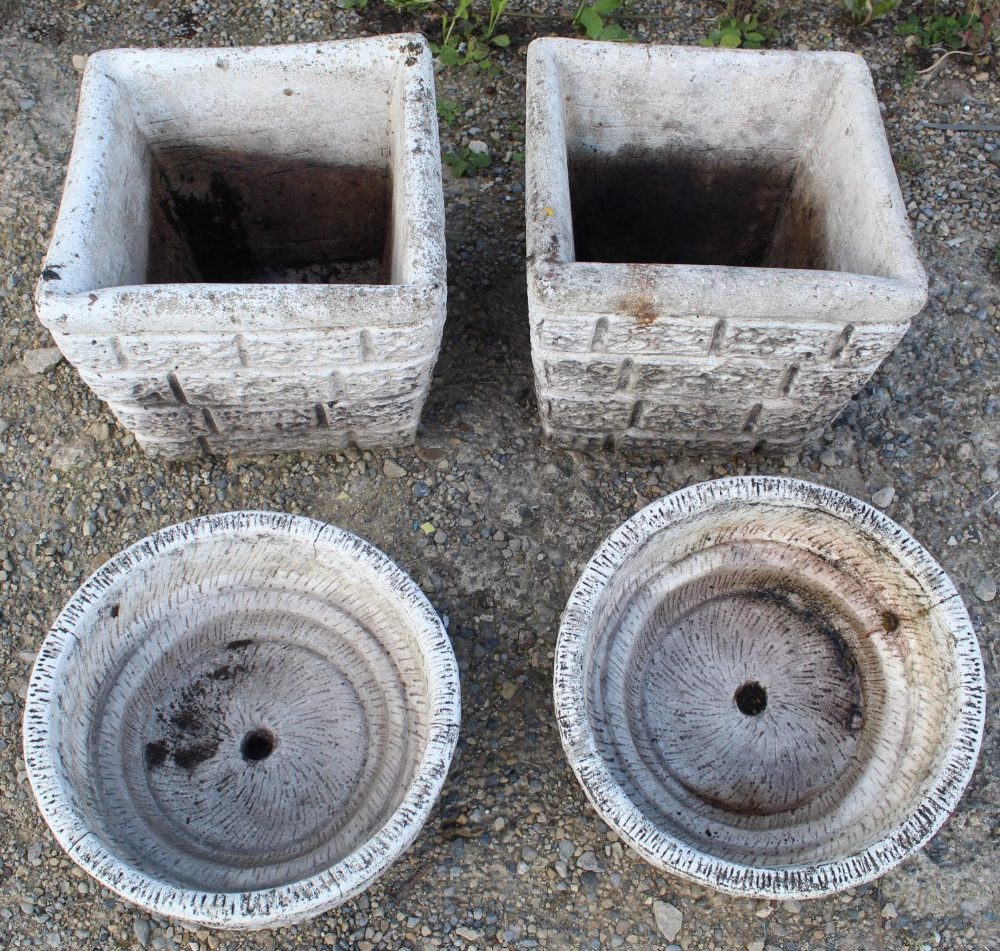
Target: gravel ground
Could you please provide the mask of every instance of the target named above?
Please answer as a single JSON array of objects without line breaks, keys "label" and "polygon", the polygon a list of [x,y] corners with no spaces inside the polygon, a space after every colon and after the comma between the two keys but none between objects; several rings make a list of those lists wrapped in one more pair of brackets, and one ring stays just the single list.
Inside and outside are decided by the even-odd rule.
[{"label": "gravel ground", "polygon": [[[123,4],[114,0],[66,3],[0,1],[0,257],[0,474],[0,945],[78,948],[416,948],[435,947],[769,949],[997,948],[1000,944],[1000,762],[997,598],[998,560],[998,275],[991,264],[998,240],[1000,140],[995,133],[939,130],[926,123],[997,125],[1000,91],[995,66],[953,56],[929,81],[908,83],[892,21],[857,31],[830,1],[797,4],[773,46],[859,50],[874,69],[888,132],[931,286],[931,299],[896,352],[817,443],[781,459],[647,458],[569,453],[542,448],[531,385],[523,263],[523,107],[525,50],[531,35],[572,32],[566,8],[547,0],[505,21],[512,40],[495,77],[456,68],[440,73],[438,96],[457,106],[454,123],[442,126],[444,150],[484,142],[494,164],[471,179],[446,178],[451,291],[448,326],[418,446],[412,450],[159,464],[146,458],[66,363],[52,359],[50,338],[33,317],[31,293],[57,207],[71,138],[79,69],[87,52],[118,45],[224,45],[346,37],[414,27],[437,31],[432,15],[396,15],[374,0],[369,11],[341,11],[326,0]],[[582,565],[607,533],[653,497],[710,477],[757,472],[791,474],[873,500],[927,544],[961,589],[982,641],[991,688],[986,740],[978,771],[955,816],[924,851],[878,882],[823,901],[774,903],[732,900],[657,872],[630,854],[590,809],[564,761],[551,709],[551,666],[559,615]],[[63,857],[34,808],[20,756],[19,725],[31,662],[55,614],[86,575],[111,554],[157,528],[195,515],[237,508],[268,508],[309,514],[362,534],[391,555],[421,583],[447,622],[463,672],[464,731],[442,801],[414,846],[368,894],[302,926],[252,935],[197,932],[141,915],[92,882]],[[684,3],[626,24],[639,39],[694,43],[718,7]]]}]

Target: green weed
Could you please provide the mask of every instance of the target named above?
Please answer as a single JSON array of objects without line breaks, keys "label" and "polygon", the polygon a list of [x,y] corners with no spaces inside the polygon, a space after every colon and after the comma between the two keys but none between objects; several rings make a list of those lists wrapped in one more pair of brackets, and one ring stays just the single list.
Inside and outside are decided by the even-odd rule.
[{"label": "green weed", "polygon": [[858,26],[864,26],[871,22],[883,19],[898,6],[898,0],[859,0],[842,0],[848,12]]},{"label": "green weed", "polygon": [[631,38],[628,34],[619,24],[606,22],[606,18],[620,9],[623,5],[622,0],[596,0],[592,3],[587,3],[587,0],[581,0],[573,19],[573,24],[583,31],[590,40],[626,41]]},{"label": "green weed", "polygon": [[437,113],[440,120],[450,127],[454,126],[457,122],[461,115],[461,104],[457,102],[440,98],[436,102]]},{"label": "green weed", "polygon": [[925,50],[942,49],[949,51],[981,52],[993,41],[1000,14],[1000,0],[990,0],[984,5],[978,0],[969,0],[964,13],[956,14],[939,13],[923,17],[911,13],[903,24],[898,25],[896,33],[906,38],[907,47]]},{"label": "green weed", "polygon": [[488,152],[474,152],[466,145],[457,151],[450,152],[444,156],[444,161],[449,167],[456,178],[474,175],[479,169],[488,168],[491,164],[491,158]]},{"label": "green weed", "polygon": [[490,0],[490,11],[488,16],[481,15],[472,5],[472,0],[458,0],[450,14],[445,10],[441,15],[441,29],[442,39],[439,44],[432,44],[432,49],[445,66],[459,66],[472,65],[490,72],[496,68],[489,57],[493,48],[506,48],[510,42],[509,35],[496,33],[500,18],[507,6],[509,0]]},{"label": "green weed", "polygon": [[701,46],[732,48],[760,49],[777,36],[777,30],[761,22],[761,13],[752,9],[752,5],[743,4],[737,9],[737,0],[727,0],[725,12],[716,19],[714,27],[707,36],[698,41]]}]

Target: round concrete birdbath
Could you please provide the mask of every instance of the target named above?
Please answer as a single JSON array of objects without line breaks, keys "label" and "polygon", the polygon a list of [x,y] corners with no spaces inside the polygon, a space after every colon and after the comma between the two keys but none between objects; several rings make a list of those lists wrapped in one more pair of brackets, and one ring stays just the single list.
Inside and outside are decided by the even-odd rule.
[{"label": "round concrete birdbath", "polygon": [[597,811],[643,858],[664,869],[731,894],[771,898],[815,897],[865,882],[888,871],[932,836],[956,805],[974,768],[984,721],[984,675],[978,644],[962,601],[942,569],[902,528],[865,503],[820,486],[780,478],[734,478],[693,486],[647,506],[615,532],[595,553],[571,596],[558,639],[554,697],[564,746],[571,765]]},{"label": "round concrete birdbath", "polygon": [[113,558],[76,592],[43,644],[29,686],[23,729],[27,771],[42,813],[64,850],[101,883],[156,914],[216,927],[253,928],[286,924],[327,910],[361,891],[381,874],[418,834],[442,786],[457,738],[460,698],[456,660],[441,622],[414,582],[381,552],[354,535],[309,519],[269,513],[243,512],[218,515],[163,529]]}]

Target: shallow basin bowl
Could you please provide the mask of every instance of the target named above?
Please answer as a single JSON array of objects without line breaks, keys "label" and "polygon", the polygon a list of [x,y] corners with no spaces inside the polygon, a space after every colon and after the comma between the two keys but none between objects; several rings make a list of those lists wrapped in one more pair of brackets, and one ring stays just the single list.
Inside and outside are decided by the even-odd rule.
[{"label": "shallow basin bowl", "polygon": [[458,736],[460,697],[456,659],[440,620],[415,583],[382,553],[355,535],[306,518],[260,512],[237,512],[203,518],[159,531],[113,558],[76,592],[42,645],[30,682],[24,721],[25,765],[41,811],[62,847],[92,876],[127,899],[159,915],[214,927],[255,928],[292,923],[340,904],[372,883],[417,836],[442,786]]},{"label": "shallow basin bowl", "polygon": [[814,898],[870,880],[891,869],[930,838],[954,809],[974,769],[983,729],[986,690],[979,647],[966,610],[949,579],[926,551],[892,520],[863,502],[824,487],[786,479],[747,476],[696,485],[648,505],[610,536],[590,560],[567,605],[557,643],[554,694],[562,741],[570,763],[596,810],[644,859],[665,870],[731,894],[765,898]]}]

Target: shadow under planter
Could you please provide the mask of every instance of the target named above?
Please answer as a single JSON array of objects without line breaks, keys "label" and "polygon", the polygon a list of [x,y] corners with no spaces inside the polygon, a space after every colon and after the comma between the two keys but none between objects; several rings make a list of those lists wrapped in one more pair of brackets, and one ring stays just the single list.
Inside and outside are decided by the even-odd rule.
[{"label": "shadow under planter", "polygon": [[926,296],[926,278],[916,257],[867,66],[853,54],[721,51],[545,39],[534,41],[529,52],[526,162],[529,311],[536,385],[546,437],[577,448],[621,446],[741,449],[794,447],[818,433],[867,380],[905,331]]},{"label": "shadow under planter", "polygon": [[431,55],[422,37],[408,34],[359,40],[254,49],[111,51],[91,56],[82,87],[76,137],[60,212],[37,292],[37,313],[81,375],[146,449],[166,456],[412,443],[440,344],[446,298],[443,202]]}]

